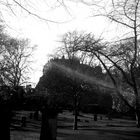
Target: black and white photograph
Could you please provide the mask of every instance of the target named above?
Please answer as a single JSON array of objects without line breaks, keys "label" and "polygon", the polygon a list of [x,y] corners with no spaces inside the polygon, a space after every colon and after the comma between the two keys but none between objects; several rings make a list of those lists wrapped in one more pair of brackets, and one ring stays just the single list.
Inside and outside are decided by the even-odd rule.
[{"label": "black and white photograph", "polygon": [[0,136],[0,140],[140,140],[140,0],[0,0]]}]

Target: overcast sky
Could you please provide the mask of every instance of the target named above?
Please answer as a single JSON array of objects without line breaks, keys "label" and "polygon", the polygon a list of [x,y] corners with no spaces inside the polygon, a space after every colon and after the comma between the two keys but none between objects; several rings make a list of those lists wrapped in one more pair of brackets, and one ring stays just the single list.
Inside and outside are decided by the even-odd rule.
[{"label": "overcast sky", "polygon": [[63,23],[58,23],[46,22],[28,14],[25,12],[21,10],[21,12],[17,7],[17,13],[15,12],[16,16],[9,14],[9,11],[3,12],[3,15],[7,24],[9,27],[7,29],[10,34],[17,37],[23,37],[28,38],[30,39],[32,44],[36,44],[38,46],[34,56],[34,61],[33,67],[34,71],[31,77],[31,82],[37,83],[39,79],[39,78],[42,74],[43,65],[47,62],[47,57],[49,54],[53,54],[54,50],[59,46],[58,41],[60,41],[63,34],[69,31],[77,30],[80,31],[91,32],[96,36],[98,37],[102,35],[102,38],[109,40],[113,39],[117,33],[117,28],[110,24],[110,22],[106,19],[102,17],[91,17],[94,12],[93,8],[80,3],[76,3],[70,2],[66,3],[66,7],[62,6],[58,7],[58,4],[56,4],[51,0],[42,0],[36,4],[37,0],[30,0],[34,6],[31,10],[39,15],[44,18],[59,22],[65,22]]}]

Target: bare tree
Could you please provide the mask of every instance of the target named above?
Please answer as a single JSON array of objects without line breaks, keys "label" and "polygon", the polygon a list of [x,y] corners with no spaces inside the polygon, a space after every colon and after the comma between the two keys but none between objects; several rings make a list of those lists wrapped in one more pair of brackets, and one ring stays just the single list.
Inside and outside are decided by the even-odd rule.
[{"label": "bare tree", "polygon": [[[89,64],[87,65],[92,66],[95,64],[91,62],[98,60],[96,59],[95,58],[91,53],[78,51],[75,50],[77,46],[81,45],[82,44],[84,39],[85,39],[83,35],[84,34],[85,34],[84,32],[72,31],[74,32],[69,32],[64,34],[62,37],[61,41],[60,42],[60,47],[57,48],[55,54],[54,52],[54,56],[52,55],[53,58],[57,56],[59,58],[65,57],[64,58],[73,60],[77,59],[79,60],[81,64]],[[87,36],[89,35],[91,34],[87,34]]]},{"label": "bare tree", "polygon": [[[104,43],[99,39],[95,39],[95,37],[91,34],[84,34],[77,37],[81,38],[81,42],[77,42],[77,45],[74,46],[74,50],[77,52],[82,51],[80,52],[85,52],[89,54],[89,56],[96,58],[96,60],[100,61],[100,62],[108,74],[114,86],[114,88],[118,96],[123,100],[126,105],[134,111],[135,111],[137,119],[137,125],[139,128],[139,94],[138,90],[139,90],[138,74],[136,74],[137,69],[139,69],[139,64],[138,62],[139,58],[138,56],[134,62],[135,47],[133,46],[135,46],[133,38],[128,40],[123,41],[112,44],[108,43]],[[116,78],[115,74],[116,76],[115,70],[116,71],[118,76]],[[134,99],[130,100],[130,95]],[[69,41],[65,42],[65,43],[69,44],[70,42]],[[78,40],[74,40],[75,43]],[[71,48],[71,45],[68,46]],[[139,50],[138,48],[140,47],[137,47],[138,51]],[[135,61],[135,65],[133,64]]]},{"label": "bare tree", "polygon": [[[98,1],[97,5],[98,9],[96,13],[94,11],[93,17],[98,16],[102,16],[107,18],[111,21],[118,24],[121,28],[124,26],[127,32],[120,40],[128,39],[132,39],[133,44],[131,47],[132,50],[133,48],[133,52],[131,52],[131,56],[132,58],[129,66],[130,70],[130,73],[131,81],[128,81],[127,77],[126,79],[127,81],[132,88],[136,97],[136,104],[135,108],[137,116],[136,118],[138,119],[137,124],[139,128],[140,124],[140,109],[139,92],[139,88],[136,78],[137,80],[137,76],[135,74],[135,69],[138,65],[139,53],[139,45],[138,43],[140,28],[139,29],[140,23],[140,0],[111,0],[113,1],[108,1],[106,2],[102,1]],[[124,73],[123,68],[118,67],[117,63],[112,60],[111,58],[106,55],[102,53],[101,54],[116,66],[119,70],[124,76]],[[91,6],[92,4],[88,2],[89,3],[82,2],[85,4]],[[100,60],[101,58],[97,55]],[[126,77],[125,75],[124,77]]]},{"label": "bare tree", "polygon": [[5,85],[7,85],[13,87],[17,87],[27,83],[27,82],[29,79],[29,74],[31,71],[30,63],[32,62],[31,59],[31,58],[33,51],[34,47],[29,46],[29,41],[27,40],[22,39],[20,40],[8,37],[4,45],[3,46],[4,51],[3,52],[1,56],[1,76],[0,76],[2,84]]}]

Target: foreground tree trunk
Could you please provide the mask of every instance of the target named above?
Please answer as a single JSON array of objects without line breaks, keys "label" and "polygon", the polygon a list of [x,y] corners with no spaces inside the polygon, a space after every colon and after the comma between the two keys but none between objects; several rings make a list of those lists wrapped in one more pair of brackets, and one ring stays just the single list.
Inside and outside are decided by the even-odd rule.
[{"label": "foreground tree trunk", "polygon": [[136,115],[136,124],[139,129],[140,127],[140,107],[136,107],[136,113],[135,111]]},{"label": "foreground tree trunk", "polygon": [[56,140],[56,133],[57,129],[56,125],[57,121],[57,112],[54,110],[47,109],[45,106],[42,110],[42,122],[41,127],[40,140]]},{"label": "foreground tree trunk", "polygon": [[0,106],[0,124],[1,138],[4,140],[10,140],[10,122],[11,116],[10,109],[8,108],[4,105],[5,106],[1,105]]}]

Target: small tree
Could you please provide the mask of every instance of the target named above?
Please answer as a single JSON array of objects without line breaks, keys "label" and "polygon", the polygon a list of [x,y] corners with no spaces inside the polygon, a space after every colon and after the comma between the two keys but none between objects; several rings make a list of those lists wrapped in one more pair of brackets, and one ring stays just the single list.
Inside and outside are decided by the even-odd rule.
[{"label": "small tree", "polygon": [[[47,89],[48,97],[49,106],[53,106],[53,109],[56,106],[58,106],[62,108],[68,108],[69,106],[73,107],[75,114],[74,129],[77,129],[77,122],[78,108],[77,106],[79,93],[80,91],[81,80],[77,79],[79,78],[74,77],[75,71],[78,66],[76,65],[80,65],[79,60],[78,62],[71,59],[67,59],[61,58],[63,59],[52,59],[44,68],[44,73],[43,77],[44,77],[39,83],[37,87],[43,87]],[[41,86],[38,86],[40,85],[41,83]]]},{"label": "small tree", "polygon": [[[51,59],[44,67],[43,72],[43,76],[41,77],[39,82],[36,88],[37,92],[46,94],[47,98],[46,105],[48,107],[54,108],[59,107],[66,109],[70,106],[74,107],[73,108],[74,114],[74,127],[75,131],[78,127],[77,125],[78,111],[80,108],[80,104],[81,102],[85,104],[86,101],[82,101],[81,97],[84,97],[83,100],[88,98],[86,93],[89,92],[90,95],[91,96],[96,96],[96,94],[94,94],[95,90],[95,88],[89,88],[90,87],[95,87],[99,84],[96,83],[97,81],[95,77],[97,76],[97,73],[101,76],[101,72],[99,67],[95,68],[95,69],[91,67],[83,64],[80,64],[78,60],[65,59],[63,56],[60,60],[59,58]],[[107,85],[102,84],[102,82],[100,82],[101,87],[106,87]],[[94,69],[95,73],[91,75],[93,69]],[[92,102],[96,101],[97,104],[98,100],[93,100]],[[98,70],[98,72],[97,72],[97,68]],[[92,98],[95,99],[94,97]]]}]

